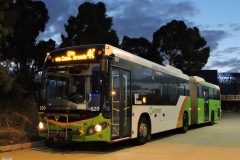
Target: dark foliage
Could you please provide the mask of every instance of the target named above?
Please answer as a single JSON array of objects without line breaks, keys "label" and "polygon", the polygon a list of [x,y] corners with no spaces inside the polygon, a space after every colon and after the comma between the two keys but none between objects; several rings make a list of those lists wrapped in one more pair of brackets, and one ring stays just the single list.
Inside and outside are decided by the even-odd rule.
[{"label": "dark foliage", "polygon": [[154,49],[152,45],[147,39],[142,37],[138,38],[130,38],[126,36],[124,36],[122,42],[120,46],[120,48],[134,54],[146,59],[154,62],[160,64],[162,64],[163,59],[160,56],[160,54],[158,54],[157,50]]},{"label": "dark foliage", "polygon": [[62,41],[60,47],[72,46],[76,45],[89,44],[102,44],[107,43],[116,46],[118,46],[119,40],[117,36],[116,31],[112,29],[112,19],[111,17],[107,17],[106,12],[105,4],[101,2],[95,4],[88,2],[84,2],[86,3],[81,4],[78,9],[78,15],[76,16],[70,16],[68,20],[67,24],[65,24],[65,31],[67,32],[67,36],[63,35],[64,34],[61,35]]},{"label": "dark foliage", "polygon": [[194,27],[189,29],[183,21],[174,20],[167,24],[168,25],[163,26],[153,34],[153,45],[164,58],[169,64],[174,66],[180,69],[185,73],[190,75],[198,70],[201,70],[206,64],[210,54],[210,47],[206,46],[207,42],[205,40],[200,34],[198,28]]},{"label": "dark foliage", "polygon": [[5,37],[2,41],[0,50],[2,54],[2,59],[7,59],[16,63],[17,65],[13,74],[16,78],[17,82],[23,86],[28,89],[32,89],[34,74],[36,73],[34,65],[36,54],[37,44],[36,40],[39,35],[39,33],[45,31],[45,26],[49,18],[48,14],[48,10],[46,8],[45,4],[41,1],[22,0],[18,0],[15,2],[11,2],[9,5],[10,8],[17,8],[18,17],[14,26],[13,32]]}]

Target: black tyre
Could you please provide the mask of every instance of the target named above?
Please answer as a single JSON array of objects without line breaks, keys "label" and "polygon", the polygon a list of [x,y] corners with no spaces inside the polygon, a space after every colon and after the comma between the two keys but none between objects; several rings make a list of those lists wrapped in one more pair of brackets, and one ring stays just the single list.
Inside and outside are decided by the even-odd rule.
[{"label": "black tyre", "polygon": [[44,144],[44,146],[50,146],[55,144],[57,143],[53,141],[55,140],[49,139],[45,139]]},{"label": "black tyre", "polygon": [[211,113],[211,118],[210,125],[214,125],[215,121],[215,118],[213,110]]},{"label": "black tyre", "polygon": [[142,145],[146,143],[150,138],[151,137],[150,128],[150,124],[146,117],[141,117],[138,124],[138,133],[137,137],[136,142],[138,145]]},{"label": "black tyre", "polygon": [[186,133],[188,131],[189,127],[189,118],[187,113],[185,112],[184,112],[182,120],[182,128],[181,126],[180,130],[182,133]]}]

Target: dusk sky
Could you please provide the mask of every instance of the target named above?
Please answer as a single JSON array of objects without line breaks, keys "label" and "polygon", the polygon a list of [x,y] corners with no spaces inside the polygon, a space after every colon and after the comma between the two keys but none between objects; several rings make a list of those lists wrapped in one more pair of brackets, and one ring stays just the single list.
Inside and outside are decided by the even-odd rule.
[{"label": "dusk sky", "polygon": [[[112,29],[116,30],[120,41],[124,35],[133,38],[146,37],[151,43],[153,33],[158,29],[175,19],[176,20],[183,20],[187,26],[191,28],[195,26],[199,29],[202,37],[204,37],[211,49],[210,57],[204,69],[216,69],[220,72],[240,72],[240,16],[239,12],[240,0],[227,0],[229,1],[221,0],[103,0],[107,10],[107,16],[113,18],[113,25]],[[40,35],[39,39],[47,40],[51,38],[59,44],[61,40],[60,36],[62,32],[65,34],[64,25],[67,21],[70,15],[77,16],[79,5],[85,2],[84,0],[43,0],[43,1],[48,9],[50,18],[48,22],[44,33]],[[97,0],[91,0],[87,2],[97,3]]]}]

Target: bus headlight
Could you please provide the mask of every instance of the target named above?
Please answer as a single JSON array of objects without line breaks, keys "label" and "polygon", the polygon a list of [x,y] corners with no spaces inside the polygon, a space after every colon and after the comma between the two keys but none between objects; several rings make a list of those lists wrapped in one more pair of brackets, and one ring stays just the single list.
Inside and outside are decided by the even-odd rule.
[{"label": "bus headlight", "polygon": [[39,122],[38,128],[40,129],[38,130],[45,130],[46,128],[45,129],[45,124],[43,122]]},{"label": "bus headlight", "polygon": [[102,126],[98,124],[98,125],[95,126],[94,129],[96,132],[100,132],[102,130]]},{"label": "bus headlight", "polygon": [[107,127],[107,123],[106,122],[102,122],[104,123],[97,124],[93,126],[90,126],[87,131],[86,135],[92,135],[96,133],[100,132],[106,128]]}]

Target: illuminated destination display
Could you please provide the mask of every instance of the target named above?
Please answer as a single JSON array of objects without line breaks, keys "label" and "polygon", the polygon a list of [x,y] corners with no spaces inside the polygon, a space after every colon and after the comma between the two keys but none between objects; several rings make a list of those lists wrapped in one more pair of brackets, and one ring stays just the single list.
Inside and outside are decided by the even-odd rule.
[{"label": "illuminated destination display", "polygon": [[66,53],[66,55],[58,56],[53,59],[53,62],[64,62],[71,61],[86,60],[93,60],[95,57],[95,50],[94,48],[92,49],[88,49],[86,53],[79,53],[73,50],[68,50]]}]

